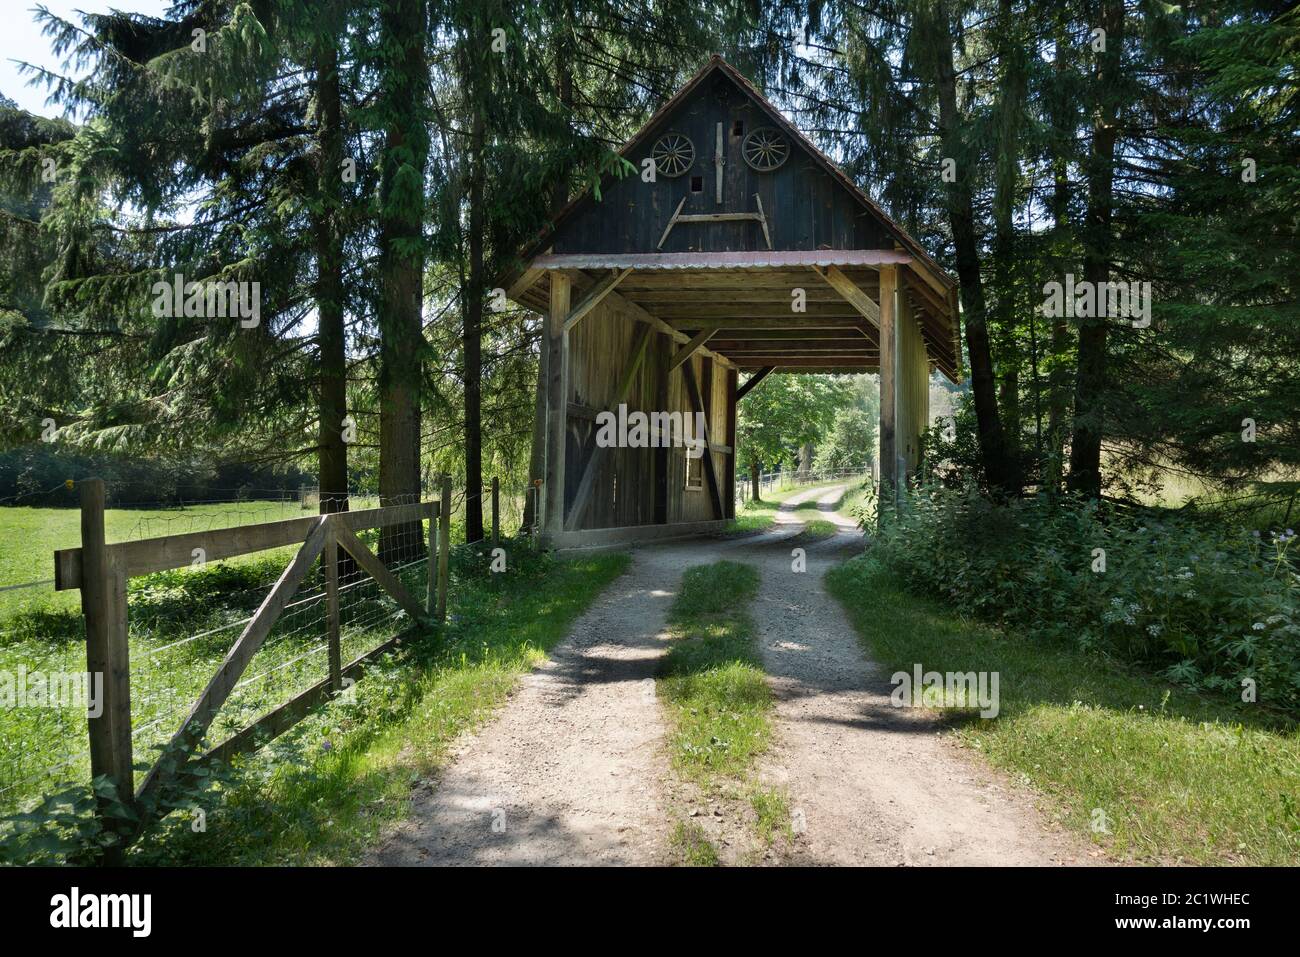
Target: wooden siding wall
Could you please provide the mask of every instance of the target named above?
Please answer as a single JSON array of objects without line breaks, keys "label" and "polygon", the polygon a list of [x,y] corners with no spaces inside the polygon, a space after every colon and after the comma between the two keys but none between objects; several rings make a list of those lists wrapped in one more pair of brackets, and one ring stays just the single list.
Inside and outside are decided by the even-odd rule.
[{"label": "wooden siding wall", "polygon": [[897,414],[896,447],[898,456],[905,461],[905,470],[910,477],[920,466],[920,437],[929,424],[928,404],[929,390],[929,364],[919,324],[905,296],[899,296],[900,306],[898,329],[898,390],[899,404]]},{"label": "wooden siding wall", "polygon": [[[687,198],[681,214],[757,211],[754,194],[760,195],[775,250],[789,250],[894,248],[880,224],[843,186],[817,165],[802,148],[790,140],[791,157],[775,172],[754,172],[742,158],[743,136],[770,122],[752,98],[728,79],[717,76],[692,93],[675,112],[661,119],[647,137],[643,149],[628,158],[637,165],[637,172],[603,186],[601,202],[589,196],[554,236],[554,253],[613,253],[656,252],[662,234],[683,196]],[[767,245],[758,222],[746,221],[719,223],[676,223],[661,252],[767,250]],[[644,183],[639,173],[657,138],[669,130],[687,135],[695,146],[694,166],[678,178],[658,175],[655,183]],[[716,123],[724,123],[723,151],[724,155],[723,203],[716,203],[714,162]],[[702,188],[697,194],[690,191],[691,176],[701,176]],[[733,135],[735,121],[743,122],[743,135]]]},{"label": "wooden siding wall", "polygon": [[[719,517],[714,514],[707,482],[698,490],[685,490],[685,449],[609,448],[604,452],[591,496],[576,529],[610,528],[669,522],[707,520]],[[570,332],[568,342],[568,402],[593,412],[617,408],[615,391],[631,356],[636,335],[642,327],[620,303],[607,301],[599,305]],[[665,372],[677,345],[665,335],[651,332],[646,354],[626,400],[628,411],[678,411],[685,417],[692,409],[682,369]],[[727,435],[728,383],[727,370],[698,355],[690,359],[708,409],[713,444],[731,445],[731,437]],[[575,410],[568,415],[566,435],[566,516],[571,509],[597,428],[594,418]],[[714,451],[714,462],[725,503],[733,493],[726,487],[727,455]]]},{"label": "wooden siding wall", "polygon": [[[721,517],[714,513],[707,477],[701,472],[701,488],[686,489],[686,454],[683,448],[669,449],[668,519],[669,523],[705,521]],[[731,445],[731,440],[727,433],[727,391],[725,369],[718,367],[708,358],[697,355],[688,360],[694,370],[708,414],[711,441],[715,445]],[[682,368],[673,372],[669,385],[669,411],[680,411],[684,416],[694,413]],[[725,484],[727,466],[725,453],[711,452],[725,506],[729,494]]]}]

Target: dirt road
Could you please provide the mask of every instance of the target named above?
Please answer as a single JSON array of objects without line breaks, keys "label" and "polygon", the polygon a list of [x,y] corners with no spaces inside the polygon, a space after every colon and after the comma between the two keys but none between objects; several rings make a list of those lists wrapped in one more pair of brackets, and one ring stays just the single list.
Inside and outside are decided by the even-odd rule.
[{"label": "dirt road", "polygon": [[[787,500],[772,531],[746,539],[692,541],[637,549],[630,569],[582,616],[546,665],[528,676],[492,723],[460,741],[455,758],[432,786],[418,791],[409,817],[372,853],[370,863],[385,865],[514,864],[648,864],[669,862],[667,837],[684,812],[668,766],[664,719],[653,688],[657,658],[665,652],[664,621],[684,568],[726,557],[757,564],[764,585],[753,610],[763,657],[776,697],[776,745],[762,760],[761,776],[788,791],[796,838],[769,861],[822,864],[1040,864],[1089,861],[1080,845],[1049,827],[1026,795],[938,736],[934,719],[923,712],[891,707],[889,678],[869,661],[844,613],[820,583],[826,569],[862,545],[853,520],[830,511],[843,488],[806,491]],[[840,530],[829,539],[805,542],[797,506],[814,499]],[[806,572],[793,571],[792,547],[805,549]]]}]

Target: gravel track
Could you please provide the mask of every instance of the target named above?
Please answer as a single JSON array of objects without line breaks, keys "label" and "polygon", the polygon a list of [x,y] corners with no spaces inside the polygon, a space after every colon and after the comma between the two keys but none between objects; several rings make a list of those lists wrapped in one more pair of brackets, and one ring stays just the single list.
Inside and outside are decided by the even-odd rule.
[{"label": "gravel track", "polygon": [[[653,688],[657,661],[667,648],[663,624],[685,568],[723,558],[752,562],[762,570],[763,587],[753,608],[762,654],[776,696],[775,745],[761,761],[760,778],[787,791],[796,834],[765,856],[768,863],[912,865],[941,864],[1044,864],[1088,861],[1088,851],[1047,823],[1026,795],[943,738],[932,715],[890,707],[888,676],[868,660],[841,607],[821,586],[824,571],[862,545],[855,522],[832,511],[845,487],[802,491],[785,502],[771,531],[749,537],[664,544],[636,549],[629,570],[592,605],[546,664],[524,678],[498,716],[459,742],[446,769],[415,792],[410,815],[375,848],[367,863],[383,865],[565,864],[657,864],[670,862],[667,838],[690,798],[672,778],[665,744],[666,722]],[[831,538],[804,542],[796,506],[812,500],[840,530]],[[792,572],[792,547],[805,549],[807,571]]]}]

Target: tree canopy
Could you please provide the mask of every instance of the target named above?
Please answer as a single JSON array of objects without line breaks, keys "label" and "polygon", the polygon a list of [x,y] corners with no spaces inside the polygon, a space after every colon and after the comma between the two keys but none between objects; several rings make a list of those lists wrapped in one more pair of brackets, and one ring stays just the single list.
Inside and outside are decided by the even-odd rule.
[{"label": "tree canopy", "polygon": [[[614,151],[715,50],[724,54],[959,279],[970,411],[957,420],[979,452],[969,472],[1000,496],[1041,489],[1122,496],[1135,479],[1190,472],[1206,484],[1290,495],[1300,458],[1299,170],[1298,13],[1286,3],[1255,0],[1173,6],[1124,0],[779,0],[775,3],[443,2],[424,0],[181,0],[161,18],[112,11],[71,22],[40,12],[53,50],[77,76],[30,68],[74,119],[43,120],[0,98],[0,439],[9,449],[39,441],[52,419],[56,444],[71,450],[181,456],[316,471],[322,489],[377,488],[392,499],[445,470],[462,476],[473,536],[484,475],[521,487],[532,477],[539,318],[494,296],[494,285],[519,248],[570,198],[624,167]],[[875,414],[847,379],[775,374],[741,403],[738,465],[777,465],[811,442],[827,462],[855,460]],[[257,282],[260,294],[256,324],[154,309],[156,285],[182,275],[186,282]],[[1051,286],[1077,283],[1129,286],[1150,299],[1140,320],[1051,309]]]}]

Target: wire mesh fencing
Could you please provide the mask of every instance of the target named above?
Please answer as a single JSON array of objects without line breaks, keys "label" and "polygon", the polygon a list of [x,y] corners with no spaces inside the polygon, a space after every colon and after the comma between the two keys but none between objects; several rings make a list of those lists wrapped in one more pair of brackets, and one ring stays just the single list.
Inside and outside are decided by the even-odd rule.
[{"label": "wire mesh fencing", "polygon": [[[840,481],[851,482],[857,480],[875,479],[876,475],[875,466],[862,468],[830,470],[806,470],[790,469],[761,473],[758,477],[758,498],[760,499],[802,487]],[[752,475],[743,479],[738,474],[736,485],[736,502],[740,507],[754,498],[754,483]]]},{"label": "wire mesh fencing", "polygon": [[[40,568],[53,572],[55,549],[78,547],[81,517],[76,509],[41,508],[39,541],[19,563],[13,553],[22,546],[8,528],[0,532],[6,560],[0,580],[0,814],[68,784],[84,784],[91,775],[86,716],[96,707],[95,675],[88,674],[86,632],[77,589],[56,591],[53,578],[11,581]],[[293,544],[210,561],[197,547],[187,565],[130,578],[126,589],[131,745],[136,758],[147,763],[178,731],[235,642],[252,621],[298,549]],[[330,671],[328,588],[322,560],[316,560],[257,648],[208,731],[209,741],[221,741],[320,682]],[[184,536],[314,518],[320,499],[304,499],[299,488],[258,499],[239,498],[104,511],[106,539],[110,545],[182,540]],[[340,551],[337,588],[338,658],[351,662],[410,625],[411,613],[347,553]],[[418,602],[426,601],[429,581],[429,536],[424,520],[357,529],[356,536]],[[349,495],[350,512],[379,507],[377,496]],[[417,504],[422,496],[409,495],[387,505]]]},{"label": "wire mesh fencing", "polygon": [[[500,538],[512,538],[534,534],[536,508],[532,501],[540,494],[538,485],[522,480],[491,478],[483,483],[480,491],[473,496],[467,495],[466,485],[463,475],[452,479],[451,522],[456,538],[464,538],[467,504],[472,497],[479,500],[485,536],[489,537],[495,524]],[[350,498],[353,507],[378,507],[380,503],[379,495],[351,493]],[[320,501],[320,489],[315,486],[303,486],[298,493],[302,501],[308,503],[310,508],[315,509]],[[438,497],[438,488],[430,486],[425,497]],[[493,495],[494,482],[496,486],[495,499]]]}]

